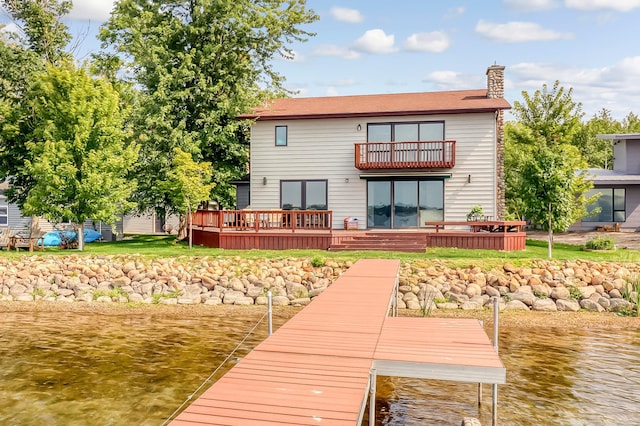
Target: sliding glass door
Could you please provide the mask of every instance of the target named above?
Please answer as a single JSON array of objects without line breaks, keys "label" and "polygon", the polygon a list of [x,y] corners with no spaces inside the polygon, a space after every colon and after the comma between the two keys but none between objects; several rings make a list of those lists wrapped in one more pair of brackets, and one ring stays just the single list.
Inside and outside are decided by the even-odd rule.
[{"label": "sliding glass door", "polygon": [[368,199],[367,203],[368,219],[367,223],[369,228],[378,229],[396,229],[424,227],[425,221],[442,221],[444,217],[444,179],[391,179],[387,180],[368,180]]},{"label": "sliding glass door", "polygon": [[374,228],[389,229],[391,226],[391,181],[368,181],[368,204],[367,213],[368,211],[367,223],[369,228]]}]

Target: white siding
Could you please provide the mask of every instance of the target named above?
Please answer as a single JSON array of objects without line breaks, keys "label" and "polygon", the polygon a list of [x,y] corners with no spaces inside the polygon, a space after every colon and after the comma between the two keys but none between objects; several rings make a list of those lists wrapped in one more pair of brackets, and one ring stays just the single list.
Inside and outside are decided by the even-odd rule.
[{"label": "white siding", "polygon": [[[359,218],[361,228],[366,226],[366,180],[360,178],[360,174],[370,174],[373,172],[357,170],[354,165],[355,155],[354,143],[365,143],[367,123],[414,121],[445,121],[445,139],[456,139],[456,168],[451,170],[434,170],[430,172],[452,173],[451,179],[445,180],[445,220],[463,220],[472,205],[482,205],[487,215],[495,216],[495,113],[472,114],[396,117],[327,119],[276,121],[259,121],[253,125],[251,140],[251,208],[264,209],[278,208],[280,200],[280,180],[295,179],[328,179],[328,208],[334,212],[333,228],[342,227],[343,217],[352,216]],[[288,125],[288,146],[275,146],[275,125]],[[471,183],[467,182],[471,174]],[[362,130],[357,130],[359,124]]]},{"label": "white siding", "polygon": [[[125,215],[122,220],[122,228],[124,233],[131,234],[156,234],[165,232],[162,228],[160,220],[157,217],[155,213],[148,213],[150,214],[136,215]],[[179,216],[171,215],[166,218],[166,224],[171,226],[174,232],[179,228]]]}]

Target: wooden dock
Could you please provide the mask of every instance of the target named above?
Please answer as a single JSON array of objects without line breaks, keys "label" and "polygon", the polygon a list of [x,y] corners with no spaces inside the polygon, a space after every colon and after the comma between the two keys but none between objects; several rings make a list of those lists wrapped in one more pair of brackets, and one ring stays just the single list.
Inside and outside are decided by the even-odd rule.
[{"label": "wooden dock", "polygon": [[172,425],[214,424],[219,425],[263,425],[274,424],[316,425],[320,424],[343,425],[359,425],[362,421],[370,389],[375,389],[375,372],[379,375],[428,378],[497,384],[505,383],[506,371],[486,334],[477,320],[390,317],[397,294],[399,260],[360,260],[311,303],[258,346],[173,420]]}]

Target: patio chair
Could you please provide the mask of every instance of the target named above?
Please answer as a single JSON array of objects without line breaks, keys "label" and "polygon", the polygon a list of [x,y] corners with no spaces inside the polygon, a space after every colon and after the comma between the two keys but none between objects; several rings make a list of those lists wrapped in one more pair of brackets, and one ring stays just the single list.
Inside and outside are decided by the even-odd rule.
[{"label": "patio chair", "polygon": [[12,238],[15,234],[15,232],[9,228],[7,227],[8,228],[3,228],[1,232],[0,233],[0,250],[4,248],[8,250],[12,249],[11,248]]},{"label": "patio chair", "polygon": [[43,238],[46,232],[41,230],[38,226],[31,228],[28,236],[22,236],[18,233],[10,238],[11,242],[10,244],[11,248],[15,248],[18,252],[20,248],[25,248],[31,251],[38,249],[44,249],[44,243]]}]

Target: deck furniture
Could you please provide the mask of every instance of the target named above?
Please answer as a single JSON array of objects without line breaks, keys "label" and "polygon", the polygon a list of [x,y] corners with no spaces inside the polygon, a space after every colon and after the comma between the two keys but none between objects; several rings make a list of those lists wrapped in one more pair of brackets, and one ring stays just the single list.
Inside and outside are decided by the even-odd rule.
[{"label": "deck furniture", "polygon": [[44,243],[43,238],[46,232],[41,230],[41,229],[37,227],[31,229],[28,235],[18,233],[10,237],[8,249],[14,249],[17,251],[22,248],[28,249],[30,253],[37,249],[44,249]]}]

